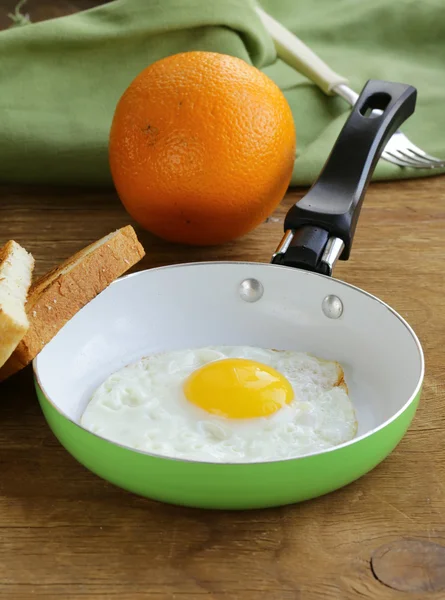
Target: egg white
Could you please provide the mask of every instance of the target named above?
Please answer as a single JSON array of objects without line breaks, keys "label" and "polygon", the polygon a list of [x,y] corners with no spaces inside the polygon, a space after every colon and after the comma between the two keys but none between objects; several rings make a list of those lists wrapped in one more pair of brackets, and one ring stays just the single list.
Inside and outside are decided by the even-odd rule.
[{"label": "egg white", "polygon": [[[342,369],[337,363],[321,360],[304,352],[280,351],[244,346],[214,346],[204,348],[182,350],[151,355],[114,373],[95,391],[81,418],[81,426],[109,440],[132,448],[164,456],[211,462],[254,462],[295,457],[327,449],[350,440],[355,436],[357,429],[355,412],[346,387],[342,382]],[[270,416],[251,419],[231,419],[212,415],[187,401],[183,391],[183,383],[193,371],[210,362],[232,357],[246,358],[271,366],[287,378],[294,391],[294,400]]]}]

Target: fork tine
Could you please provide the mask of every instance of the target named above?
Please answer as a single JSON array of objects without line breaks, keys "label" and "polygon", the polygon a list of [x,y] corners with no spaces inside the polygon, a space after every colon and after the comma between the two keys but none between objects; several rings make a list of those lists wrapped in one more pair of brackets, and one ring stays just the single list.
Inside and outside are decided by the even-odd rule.
[{"label": "fork tine", "polygon": [[399,150],[400,154],[402,154],[404,158],[414,160],[419,163],[420,163],[426,167],[440,168],[440,166],[445,165],[442,161],[438,160],[437,161],[433,161],[429,159],[424,156],[414,152],[411,149],[407,148],[403,150]]},{"label": "fork tine", "polygon": [[407,147],[405,151],[411,154],[418,159],[428,162],[433,163],[439,167],[445,167],[445,161],[439,159],[424,152],[419,149],[414,150],[412,147]]},{"label": "fork tine", "polygon": [[398,165],[402,167],[407,167],[412,165],[409,165],[409,164],[398,159],[388,152],[383,152],[381,156],[381,158],[391,163],[397,164]]},{"label": "fork tine", "polygon": [[401,150],[401,149],[394,152],[394,154],[402,160],[406,162],[411,166],[418,168],[431,169],[440,168],[440,165],[424,159],[423,158],[419,158],[413,155],[408,154],[407,150]]},{"label": "fork tine", "polygon": [[390,147],[386,146],[390,152],[398,152],[405,156],[404,158],[418,161],[422,163],[426,161],[429,163],[429,167],[441,168],[445,166],[445,161],[428,154],[409,140],[401,131],[397,131],[389,141]]},{"label": "fork tine", "polygon": [[401,166],[408,167],[426,169],[437,169],[445,167],[445,162],[435,157],[429,155],[415,145],[398,129],[387,143],[382,154],[383,159]]},{"label": "fork tine", "polygon": [[381,157],[386,160],[393,163],[403,167],[428,168],[434,168],[434,166],[429,163],[421,163],[414,160],[411,160],[404,157],[403,154],[397,153],[394,151],[390,151],[386,150],[382,153]]},{"label": "fork tine", "polygon": [[[445,161],[428,154],[418,147],[413,144],[402,131],[397,130],[387,143],[385,148],[381,156],[384,160],[397,164],[401,166],[425,169],[434,169],[445,168]],[[375,109],[371,112],[381,115],[382,111]]]}]

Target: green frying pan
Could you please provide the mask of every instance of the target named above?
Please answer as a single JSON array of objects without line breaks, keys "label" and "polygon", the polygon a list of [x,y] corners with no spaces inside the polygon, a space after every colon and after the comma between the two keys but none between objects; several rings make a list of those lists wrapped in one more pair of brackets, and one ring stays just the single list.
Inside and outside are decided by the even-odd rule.
[{"label": "green frying pan", "polygon": [[[424,357],[418,338],[404,319],[382,301],[359,289],[330,277],[336,260],[348,260],[362,199],[378,158],[389,137],[415,109],[416,90],[410,86],[371,80],[364,88],[333,149],[320,176],[307,195],[290,210],[285,221],[285,234],[270,264],[243,262],[219,262],[190,264],[147,270],[119,279],[85,307],[59,332],[34,361],[36,389],[44,415],[61,444],[84,466],[111,483],[145,497],[176,504],[215,509],[250,509],[295,503],[333,491],[364,475],[388,456],[402,438],[415,414],[424,375]],[[359,424],[357,434],[353,440],[322,452],[265,462],[221,463],[175,459],[136,450],[117,444],[82,428],[78,421],[95,388],[113,372],[149,353],[210,345],[244,345],[304,351],[342,363]],[[370,111],[377,108],[382,112],[378,117]]]}]

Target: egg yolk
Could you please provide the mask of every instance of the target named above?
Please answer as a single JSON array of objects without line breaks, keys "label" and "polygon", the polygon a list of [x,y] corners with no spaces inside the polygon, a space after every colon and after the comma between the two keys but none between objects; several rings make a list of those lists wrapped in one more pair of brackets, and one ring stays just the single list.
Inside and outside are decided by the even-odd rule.
[{"label": "egg yolk", "polygon": [[248,359],[231,358],[215,361],[207,364],[193,372],[184,383],[184,392],[187,399],[192,403],[212,414],[229,418],[238,419],[261,417],[273,414],[293,399],[293,390],[287,379],[277,371],[269,366]]}]

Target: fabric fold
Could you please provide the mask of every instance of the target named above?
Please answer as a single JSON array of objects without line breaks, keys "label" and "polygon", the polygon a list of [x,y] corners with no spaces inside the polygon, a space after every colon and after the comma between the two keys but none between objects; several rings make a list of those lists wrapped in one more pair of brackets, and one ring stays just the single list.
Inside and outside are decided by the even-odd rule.
[{"label": "fabric fold", "polygon": [[[112,186],[107,157],[108,136],[114,109],[119,98],[135,76],[149,64],[165,56],[189,50],[207,50],[237,56],[261,69],[282,88],[292,110],[296,126],[298,152],[292,180],[292,185],[310,185],[321,169],[350,108],[339,98],[327,97],[301,75],[277,59],[273,42],[256,14],[253,0],[114,0],[99,7],[64,17],[0,31],[0,182]],[[443,108],[445,97],[445,42],[445,5],[435,0],[361,3],[354,0],[261,0],[262,7],[296,34],[339,73],[349,78],[352,85],[358,92],[370,77],[410,83],[418,88],[417,112],[402,128],[412,141],[430,153],[445,157],[445,115]],[[405,169],[380,161],[373,179],[392,179],[431,175],[433,171]]]}]

